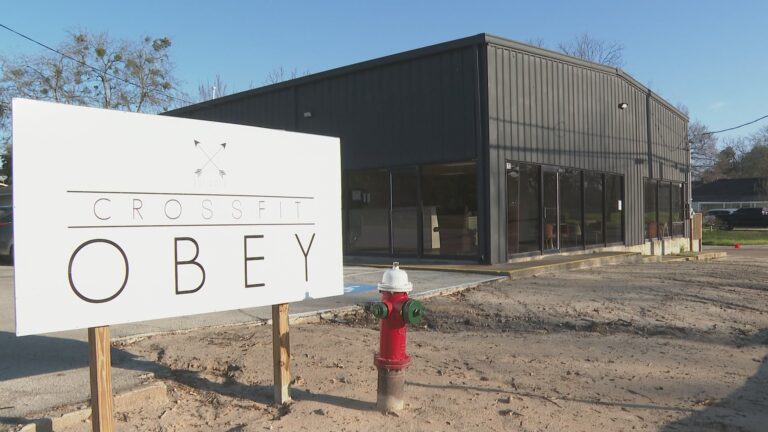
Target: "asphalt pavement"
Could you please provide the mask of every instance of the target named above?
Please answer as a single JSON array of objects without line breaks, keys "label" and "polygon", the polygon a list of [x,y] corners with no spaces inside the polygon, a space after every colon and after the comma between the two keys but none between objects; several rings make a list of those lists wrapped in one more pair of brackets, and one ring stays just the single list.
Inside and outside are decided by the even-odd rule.
[{"label": "asphalt pavement", "polygon": [[[26,423],[34,419],[36,414],[63,405],[86,403],[89,398],[89,383],[87,329],[21,337],[15,337],[15,318],[13,300],[13,266],[0,266],[0,425]],[[271,318],[271,306],[110,326],[112,339],[215,326],[222,326],[261,322]],[[291,304],[289,310],[292,318],[309,316],[378,299],[376,285],[381,279],[385,269],[359,266],[344,267],[345,294],[341,296],[307,300]],[[496,275],[414,270],[408,270],[408,276],[414,287],[413,296],[427,295],[433,292],[466,288],[500,278]],[[152,376],[154,365],[118,349],[112,349],[113,369],[113,390],[118,393],[140,385]]]}]

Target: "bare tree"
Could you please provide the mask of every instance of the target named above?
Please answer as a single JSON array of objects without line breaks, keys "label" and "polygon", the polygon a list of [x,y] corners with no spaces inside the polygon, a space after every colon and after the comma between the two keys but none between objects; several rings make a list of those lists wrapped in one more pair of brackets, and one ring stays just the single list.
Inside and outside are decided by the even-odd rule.
[{"label": "bare tree", "polygon": [[[718,140],[716,136],[710,132],[706,125],[697,120],[688,122],[687,140],[691,153],[691,174],[693,180],[701,180],[706,172],[712,169],[718,161],[719,153],[717,148]],[[684,104],[678,104],[677,109],[690,116],[689,110]]]},{"label": "bare tree", "polygon": [[623,54],[624,46],[620,43],[601,40],[593,37],[586,32],[576,37],[573,41],[558,44],[558,49],[565,54],[586,60],[614,67],[622,67],[624,63],[623,58]]},{"label": "bare tree", "polygon": [[753,142],[753,147],[741,157],[739,165],[739,177],[764,177],[768,176],[768,145],[762,144],[757,144]]},{"label": "bare tree", "polygon": [[310,74],[310,70],[305,70],[302,72],[298,72],[296,68],[288,72],[283,66],[279,66],[268,73],[265,79],[264,84],[268,85],[277,83],[305,76]]},{"label": "bare tree", "polygon": [[176,89],[176,81],[169,53],[170,39],[145,37],[136,42],[112,39],[105,33],[95,34],[79,31],[70,34],[55,52],[31,56],[0,57],[0,144],[5,146],[3,159],[7,164],[10,154],[10,136],[11,98],[16,97],[139,112],[159,112],[177,105],[184,95]]},{"label": "bare tree", "polygon": [[181,94],[176,88],[176,80],[168,51],[171,45],[170,39],[145,37],[137,42],[111,39],[106,33],[92,34],[84,32],[70,33],[67,40],[57,48],[60,53],[46,53],[36,56],[21,56],[10,58],[0,58],[0,84],[7,96],[28,98],[138,112],[157,112],[172,106]]},{"label": "bare tree", "polygon": [[543,37],[532,37],[532,38],[526,39],[524,42],[529,45],[535,46],[535,47],[547,49],[547,45]]},{"label": "bare tree", "polygon": [[705,172],[713,167],[718,162],[718,155],[717,144],[718,140],[716,136],[708,133],[708,128],[701,122],[696,120],[688,123],[688,142],[690,146],[691,156],[691,175],[694,180],[701,179]]},{"label": "bare tree", "polygon": [[201,102],[224,96],[229,95],[228,87],[219,74],[217,74],[213,82],[207,81],[198,85],[198,100]]},{"label": "bare tree", "polygon": [[768,126],[763,126],[756,132],[750,136],[750,140],[751,140],[754,146],[759,145],[768,146]]}]

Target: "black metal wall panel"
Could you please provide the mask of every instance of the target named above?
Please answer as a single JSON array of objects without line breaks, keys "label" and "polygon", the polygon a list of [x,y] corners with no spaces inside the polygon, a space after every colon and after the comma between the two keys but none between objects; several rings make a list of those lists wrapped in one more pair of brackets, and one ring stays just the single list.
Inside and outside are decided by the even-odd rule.
[{"label": "black metal wall panel", "polygon": [[256,120],[260,125],[277,129],[293,129],[294,119],[292,92],[290,88],[264,94],[259,99],[251,98],[236,99],[225,104],[209,105],[185,112],[180,116],[191,118],[247,125],[256,125]]},{"label": "black metal wall panel", "polygon": [[651,111],[652,149],[654,160],[654,177],[665,180],[686,181],[687,155],[687,122],[672,112],[663,101],[651,95],[650,101]]},{"label": "black metal wall panel", "polygon": [[464,47],[374,67],[356,69],[323,79],[305,81],[273,91],[266,91],[198,108],[193,107],[173,113],[180,116],[281,129],[341,137],[343,168],[355,169],[477,159],[475,112],[477,95],[476,81],[478,72],[477,57],[473,46]]},{"label": "black metal wall panel", "polygon": [[[491,260],[497,262],[506,260],[506,182],[505,161],[510,160],[616,173],[624,176],[626,243],[630,245],[643,244],[643,201],[642,178],[648,176],[648,123],[650,114],[651,148],[655,177],[679,181],[686,181],[687,152],[685,146],[687,120],[641,86],[628,80],[614,69],[595,67],[548,57],[502,44],[488,43],[488,50],[489,170],[496,195],[490,197],[488,222],[491,229],[489,243]],[[627,102],[628,108],[624,110],[618,108],[620,102]]]}]

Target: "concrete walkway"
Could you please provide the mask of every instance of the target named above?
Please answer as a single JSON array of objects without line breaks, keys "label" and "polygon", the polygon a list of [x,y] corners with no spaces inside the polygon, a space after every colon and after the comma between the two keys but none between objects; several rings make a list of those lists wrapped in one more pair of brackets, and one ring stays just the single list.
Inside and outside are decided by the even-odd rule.
[{"label": "concrete walkway", "polygon": [[[13,267],[6,266],[0,269],[0,425],[27,423],[33,420],[35,413],[42,413],[56,406],[88,403],[89,390],[87,330],[80,330],[45,335],[15,337],[12,286]],[[554,272],[612,264],[641,262],[642,258],[639,254],[614,253],[600,253],[586,255],[549,257],[540,260],[493,266],[467,265],[404,265],[414,286],[413,297],[428,297],[462,290],[487,282],[509,277],[516,278],[548,272]],[[153,334],[193,330],[197,328],[249,324],[265,324],[271,317],[271,306],[113,326],[111,330],[113,339],[140,337]],[[302,301],[290,305],[291,320],[295,321],[341,311],[378,298],[376,287],[386,269],[364,266],[348,266],[344,269],[346,293],[342,296]],[[118,393],[137,387],[151,379],[153,372],[151,362],[139,361],[126,352],[113,347],[113,390]]]}]

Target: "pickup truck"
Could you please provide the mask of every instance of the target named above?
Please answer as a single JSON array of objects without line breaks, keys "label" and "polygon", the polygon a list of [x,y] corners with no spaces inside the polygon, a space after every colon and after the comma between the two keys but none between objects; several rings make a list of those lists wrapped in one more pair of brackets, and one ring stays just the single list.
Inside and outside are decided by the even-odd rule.
[{"label": "pickup truck", "polygon": [[768,208],[741,208],[729,214],[723,215],[718,215],[717,218],[722,222],[721,226],[727,230],[731,230],[736,227],[768,227]]}]

